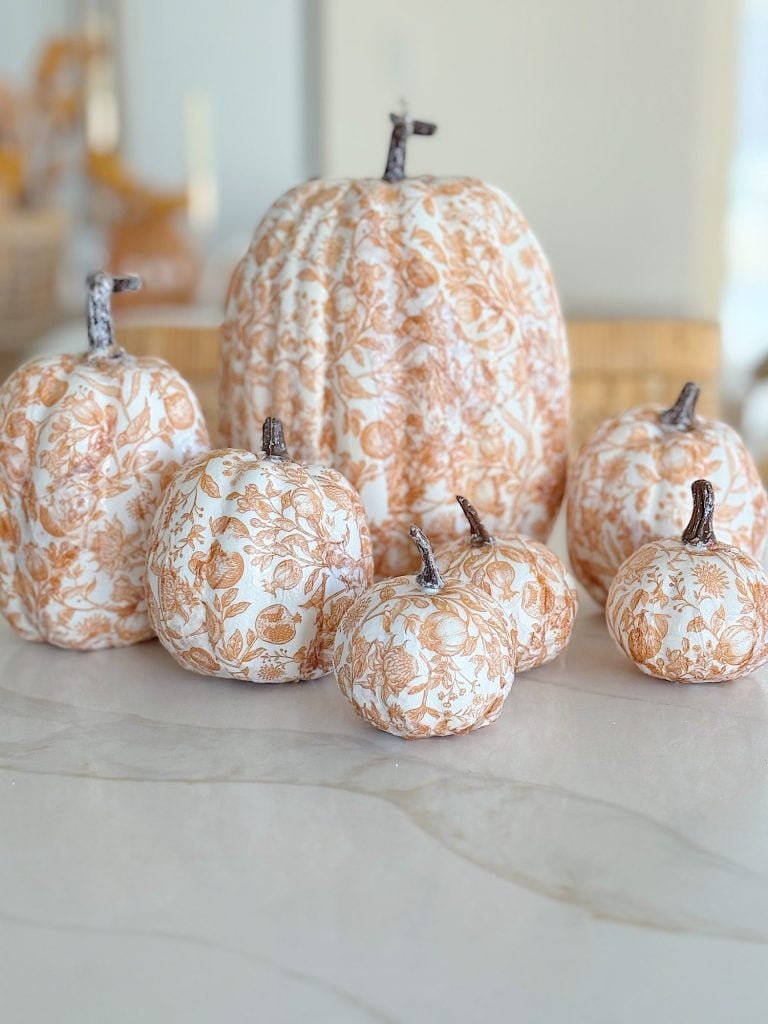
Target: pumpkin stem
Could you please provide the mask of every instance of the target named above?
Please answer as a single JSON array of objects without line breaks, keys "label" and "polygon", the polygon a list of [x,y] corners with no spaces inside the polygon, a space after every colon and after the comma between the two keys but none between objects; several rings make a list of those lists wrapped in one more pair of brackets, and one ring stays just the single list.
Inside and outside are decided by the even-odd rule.
[{"label": "pumpkin stem", "polygon": [[690,520],[681,537],[682,543],[699,546],[704,546],[714,543],[716,539],[713,529],[714,499],[713,485],[707,480],[700,479],[693,482],[691,487],[693,498],[693,510]]},{"label": "pumpkin stem", "polygon": [[407,138],[412,134],[421,135],[433,135],[438,127],[432,123],[412,119],[406,115],[398,115],[391,112],[390,117],[393,127],[387,161],[383,179],[388,182],[396,182],[405,179],[405,159]]},{"label": "pumpkin stem", "polygon": [[111,311],[111,294],[125,291],[135,291],[141,288],[142,281],[138,275],[132,274],[121,276],[114,276],[102,271],[87,276],[87,328],[90,352],[101,352],[113,348],[115,344],[114,333]]},{"label": "pumpkin stem", "polygon": [[438,568],[432,547],[428,539],[421,529],[412,524],[410,528],[410,535],[417,547],[422,560],[422,568],[416,577],[416,582],[424,589],[430,591],[440,590],[444,585],[445,581]]},{"label": "pumpkin stem", "polygon": [[456,499],[460,506],[469,524],[471,532],[471,536],[470,543],[474,546],[483,546],[493,544],[493,539],[484,526],[477,511],[474,507],[465,497],[456,495]]},{"label": "pumpkin stem", "polygon": [[290,461],[290,457],[286,449],[282,422],[279,418],[270,416],[265,419],[262,431],[262,449],[265,455],[269,458],[285,461]]},{"label": "pumpkin stem", "polygon": [[660,414],[661,422],[681,431],[687,431],[693,428],[695,421],[695,407],[700,394],[700,389],[698,385],[692,382],[688,382],[683,387],[674,405]]}]

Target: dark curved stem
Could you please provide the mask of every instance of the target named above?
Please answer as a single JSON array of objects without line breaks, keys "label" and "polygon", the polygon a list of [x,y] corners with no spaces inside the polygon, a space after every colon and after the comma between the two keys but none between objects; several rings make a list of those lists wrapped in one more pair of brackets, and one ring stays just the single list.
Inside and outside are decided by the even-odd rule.
[{"label": "dark curved stem", "polygon": [[265,419],[262,430],[262,450],[267,457],[285,461],[289,461],[290,457],[286,449],[282,422],[279,418],[270,416]]},{"label": "dark curved stem", "polygon": [[682,543],[700,546],[707,545],[714,543],[716,539],[713,528],[714,502],[714,493],[712,485],[708,480],[699,479],[693,482],[691,487],[693,498],[693,510],[690,520],[681,537]]},{"label": "dark curved stem", "polygon": [[474,507],[465,497],[456,495],[456,499],[460,506],[469,524],[471,532],[471,538],[470,543],[474,546],[483,546],[492,544],[493,539],[484,526],[477,511]]},{"label": "dark curved stem", "polygon": [[444,579],[437,566],[433,550],[428,539],[421,529],[413,525],[410,528],[410,535],[417,547],[422,560],[422,568],[415,578],[417,582],[424,590],[436,591],[441,589],[444,585]]},{"label": "dark curved stem", "polygon": [[691,430],[695,423],[695,409],[700,393],[700,387],[693,382],[688,382],[684,386],[673,406],[661,413],[660,420],[666,425],[682,431]]},{"label": "dark curved stem", "polygon": [[433,135],[436,131],[438,126],[429,122],[414,120],[408,117],[395,114],[389,114],[393,127],[387,161],[383,179],[388,182],[395,182],[403,180],[405,176],[405,165],[406,145],[408,137],[413,134],[420,135]]},{"label": "dark curved stem", "polygon": [[114,293],[139,290],[142,282],[138,275],[113,276],[101,270],[87,277],[87,327],[90,351],[104,351],[115,345],[111,308],[111,295]]}]

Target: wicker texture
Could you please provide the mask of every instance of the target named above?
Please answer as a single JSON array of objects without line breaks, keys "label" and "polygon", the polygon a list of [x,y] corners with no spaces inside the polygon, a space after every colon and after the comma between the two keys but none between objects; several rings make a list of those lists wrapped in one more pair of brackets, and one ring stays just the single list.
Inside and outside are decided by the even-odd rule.
[{"label": "wicker texture", "polygon": [[21,351],[26,343],[38,337],[50,327],[55,320],[57,309],[57,280],[67,228],[66,217],[57,211],[44,209],[24,210],[0,211],[0,349],[4,351]]},{"label": "wicker texture", "polygon": [[702,416],[717,417],[720,412],[719,390],[720,340],[718,325],[706,322],[662,320],[577,320],[568,322],[572,372],[572,448],[576,450],[604,418],[645,403],[672,404],[686,381],[693,380],[702,388],[697,410]]}]

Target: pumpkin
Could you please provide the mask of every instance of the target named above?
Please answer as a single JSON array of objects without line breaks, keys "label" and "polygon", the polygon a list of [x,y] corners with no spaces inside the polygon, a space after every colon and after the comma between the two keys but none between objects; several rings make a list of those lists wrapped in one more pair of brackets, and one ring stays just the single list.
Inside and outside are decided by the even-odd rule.
[{"label": "pumpkin", "polygon": [[334,654],[334,666],[339,686],[356,711],[366,722],[381,730],[409,739],[464,733],[488,725],[497,719],[513,679],[513,652],[509,628],[501,606],[486,592],[440,574],[429,539],[414,525],[409,530],[423,565],[419,573],[380,581],[358,598],[341,621]]},{"label": "pumpkin", "polygon": [[209,446],[199,403],[185,381],[165,362],[156,358],[133,358],[115,343],[110,310],[111,292],[134,291],[141,285],[136,276],[114,277],[99,272],[88,279],[88,351],[81,355],[46,356],[25,363],[0,388],[0,610],[20,637],[69,648],[90,649],[131,644],[152,637],[143,584],[148,531],[166,483],[180,466]]},{"label": "pumpkin", "polygon": [[604,605],[612,579],[621,564],[634,550],[651,541],[678,535],[685,526],[688,486],[695,477],[705,476],[711,480],[719,495],[719,533],[722,540],[761,558],[768,529],[768,500],[753,461],[737,432],[723,423],[698,417],[694,412],[700,389],[689,381],[670,409],[647,404],[606,420],[583,446],[572,468],[568,486],[567,521],[568,550],[573,573],[597,602]]},{"label": "pumpkin", "polygon": [[502,607],[511,626],[515,653],[515,672],[521,672],[543,665],[557,656],[569,641],[577,609],[577,596],[573,579],[561,560],[542,544],[516,533],[503,532],[490,535],[474,506],[463,496],[456,497],[470,527],[469,537],[435,549],[438,563],[445,574],[493,596]]},{"label": "pumpkin", "polygon": [[632,554],[620,568],[610,588],[606,609],[608,629],[624,653],[645,673],[675,682],[724,681],[745,675],[768,661],[768,576],[755,558],[735,547],[717,541],[713,528],[714,492],[711,481],[697,480],[692,484],[693,512],[680,540],[651,541]]},{"label": "pumpkin", "polygon": [[255,445],[263,416],[274,413],[295,425],[299,458],[331,464],[350,480],[362,497],[372,532],[378,574],[391,575],[416,569],[416,554],[406,537],[409,523],[418,520],[437,544],[461,537],[464,526],[452,499],[457,491],[471,491],[490,528],[512,528],[542,540],[547,538],[564,490],[569,408],[568,360],[565,330],[549,265],[521,213],[501,191],[474,178],[404,177],[405,142],[409,134],[432,134],[434,125],[393,116],[394,126],[384,180],[313,180],[288,192],[268,211],[231,280],[222,335],[221,425],[226,443],[248,448]]},{"label": "pumpkin", "polygon": [[181,665],[204,674],[267,683],[290,682],[321,676],[331,670],[333,642],[341,617],[372,580],[373,565],[370,537],[360,499],[342,475],[330,468],[297,464],[288,458],[281,421],[270,417],[264,423],[261,453],[229,449],[205,453],[176,475],[159,507],[150,536],[147,572],[150,615],[160,641]]}]

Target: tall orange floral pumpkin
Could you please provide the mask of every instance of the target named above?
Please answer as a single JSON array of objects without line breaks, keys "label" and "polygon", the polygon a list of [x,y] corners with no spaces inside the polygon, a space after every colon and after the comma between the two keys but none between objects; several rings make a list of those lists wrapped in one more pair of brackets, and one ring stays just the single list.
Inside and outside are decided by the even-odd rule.
[{"label": "tall orange floral pumpkin", "polygon": [[0,610],[20,637],[70,648],[89,649],[129,644],[152,637],[144,589],[147,535],[166,483],[182,464],[208,447],[207,432],[197,399],[177,372],[162,359],[132,357],[114,342],[110,311],[111,291],[135,290],[140,282],[134,275],[115,278],[100,272],[89,279],[88,323],[90,348],[82,355],[49,356],[28,361],[0,387]]},{"label": "tall orange floral pumpkin", "polygon": [[418,519],[437,545],[463,537],[464,529],[453,495],[470,491],[490,529],[517,530],[543,541],[548,535],[564,489],[569,406],[567,346],[564,326],[550,269],[523,216],[504,193],[474,178],[404,177],[405,142],[409,134],[432,135],[435,125],[396,116],[384,179],[313,180],[286,193],[267,213],[231,280],[222,335],[222,431],[227,445],[257,448],[263,419],[272,414],[294,423],[299,460],[332,465],[347,477],[362,497],[372,531],[377,573],[393,575],[416,567],[407,525]]}]

